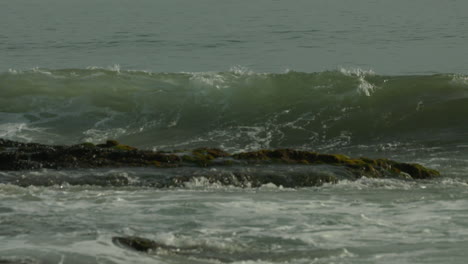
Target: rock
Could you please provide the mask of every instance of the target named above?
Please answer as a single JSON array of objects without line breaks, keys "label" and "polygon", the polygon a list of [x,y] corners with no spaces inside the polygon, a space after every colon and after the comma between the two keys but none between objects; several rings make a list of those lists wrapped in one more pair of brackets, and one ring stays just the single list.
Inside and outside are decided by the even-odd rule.
[{"label": "rock", "polygon": [[139,237],[113,237],[112,239],[113,243],[121,247],[124,247],[138,251],[145,252],[147,252],[151,250],[155,250],[163,248],[164,249],[176,250],[177,248],[161,244],[151,240]]},{"label": "rock", "polygon": [[[107,140],[105,144],[98,144],[97,147],[106,148],[114,147],[119,145],[119,142],[115,140]],[[86,142],[85,144],[87,144]]]},{"label": "rock", "polygon": [[[157,152],[145,150],[139,150],[133,147],[121,144],[114,140],[109,140],[104,144],[95,145],[91,143],[85,143],[69,146],[63,146],[45,145],[33,143],[23,143],[0,139],[0,170],[33,170],[45,168],[50,169],[89,168],[122,167],[150,167],[167,168],[187,166],[203,167],[214,166],[229,166],[253,164],[282,164],[308,166],[317,165],[323,165],[338,166],[344,168],[353,175],[355,179],[365,176],[375,178],[388,177],[422,179],[427,179],[441,176],[438,171],[424,167],[418,164],[401,163],[396,161],[386,159],[354,158],[339,154],[323,154],[315,152],[286,149],[262,150],[239,153],[232,155],[222,150],[211,148],[200,148],[187,152]],[[316,178],[304,178],[303,180],[309,184],[319,184],[325,182],[337,182],[336,178],[327,175]],[[228,183],[234,180],[236,182],[249,180],[247,175],[233,175],[234,178],[223,178],[222,181]],[[286,179],[281,179],[285,184],[289,184],[290,180]],[[177,181],[186,181],[185,177],[181,176]],[[271,175],[258,182],[260,184],[269,177],[276,177]]]},{"label": "rock", "polygon": [[409,174],[411,176],[416,179],[427,179],[432,178],[436,176],[440,176],[440,173],[437,171],[432,169],[426,168],[421,165],[417,164],[399,163],[395,163],[394,162],[393,167],[400,170],[405,173]]},{"label": "rock", "polygon": [[13,257],[9,259],[6,259],[0,258],[0,264],[33,264],[38,263],[37,260],[32,259],[28,258],[19,258]]},{"label": "rock", "polygon": [[418,164],[401,163],[386,159],[371,159],[363,157],[357,159],[353,159],[347,156],[339,154],[320,154],[315,152],[301,151],[289,149],[278,149],[276,150],[261,150],[257,151],[240,153],[233,155],[234,158],[256,163],[263,163],[267,162],[272,163],[303,164],[315,165],[322,164],[341,166],[347,167],[351,171],[358,177],[364,176],[373,178],[376,177],[393,176],[398,177],[403,172],[409,175],[414,179],[426,179],[440,176],[439,172],[435,170],[426,168]]},{"label": "rock", "polygon": [[184,155],[183,157],[184,161],[195,163],[196,163],[201,166],[204,167],[208,166],[214,160],[217,158],[229,157],[231,155],[230,154],[224,151],[218,149],[210,148],[200,148],[192,150],[191,155]]}]

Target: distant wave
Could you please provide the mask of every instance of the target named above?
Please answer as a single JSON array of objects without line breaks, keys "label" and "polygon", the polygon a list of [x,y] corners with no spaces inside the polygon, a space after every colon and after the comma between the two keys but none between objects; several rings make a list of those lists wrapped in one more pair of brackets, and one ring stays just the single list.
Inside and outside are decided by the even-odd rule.
[{"label": "distant wave", "polygon": [[135,146],[159,149],[190,148],[201,146],[220,147],[230,151],[285,147],[306,148],[328,148],[388,141],[410,141],[425,144],[446,144],[466,142],[468,127],[468,76],[453,74],[410,76],[385,76],[362,70],[342,70],[308,73],[291,71],[286,73],[256,73],[240,69],[224,72],[178,73],[157,73],[138,71],[122,71],[118,67],[110,70],[101,68],[55,70],[37,69],[26,71],[8,71],[0,74],[0,137],[16,140],[56,143],[101,142],[106,139],[113,138]]}]

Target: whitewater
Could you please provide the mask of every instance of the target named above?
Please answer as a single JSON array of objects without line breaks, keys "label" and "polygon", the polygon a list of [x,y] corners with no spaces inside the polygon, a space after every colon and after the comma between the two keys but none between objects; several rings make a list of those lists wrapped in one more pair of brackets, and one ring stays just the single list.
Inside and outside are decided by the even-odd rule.
[{"label": "whitewater", "polygon": [[217,147],[230,151],[236,151],[284,147],[329,149],[362,143],[389,144],[409,143],[430,145],[434,141],[439,145],[450,144],[456,147],[463,147],[467,128],[466,119],[468,96],[468,76],[456,74],[386,76],[356,69],[307,73],[290,71],[286,73],[256,73],[238,67],[226,72],[174,73],[157,73],[137,71],[124,71],[115,66],[114,69],[74,69],[58,70],[36,69],[25,71],[11,71],[0,74],[1,116],[4,121],[0,128],[0,136],[8,139],[60,144],[75,144],[81,142],[99,143],[107,139],[117,139],[138,147],[161,149],[208,147]]},{"label": "whitewater", "polygon": [[[20,264],[229,263],[241,264],[312,263],[466,263],[468,241],[468,103],[467,2],[462,0],[443,2],[434,0],[394,1],[274,1],[180,0],[174,1],[80,0],[0,1],[0,61],[0,139],[53,145],[100,144],[113,140],[142,150],[185,153],[198,148],[217,148],[233,154],[266,149],[290,149],[420,164],[441,173],[433,179],[341,177],[336,181],[309,187],[289,186],[267,182],[259,186],[233,180],[235,175],[290,178],[306,175],[336,176],[348,173],[343,167],[325,165],[236,163],[228,166],[136,167],[116,167],[18,170],[0,170],[0,264]],[[136,237],[148,239],[162,246],[144,253],[118,243],[120,237]],[[173,186],[157,184],[160,179],[190,175],[189,180]],[[0,155],[12,150],[0,148]]]},{"label": "whitewater", "polygon": [[[404,162],[416,162],[441,171],[442,178],[433,180],[361,179],[356,181],[342,180],[335,184],[304,188],[287,188],[270,183],[257,188],[232,186],[206,180],[212,174],[229,175],[236,170],[253,175],[259,172],[291,176],[307,169],[302,167],[243,167],[237,169],[213,168],[160,169],[150,168],[123,168],[0,172],[1,208],[1,235],[6,242],[0,246],[1,260],[7,263],[377,263],[437,263],[450,259],[452,263],[463,263],[466,244],[466,207],[468,203],[466,127],[468,84],[464,75],[448,74],[405,76],[387,76],[360,70],[341,70],[318,72],[257,73],[237,68],[226,72],[160,73],[114,69],[82,69],[9,71],[0,75],[2,121],[0,132],[4,139],[52,144],[100,143],[111,138],[143,149],[171,151],[204,147],[214,147],[234,152],[276,148],[290,148],[345,154],[356,157],[390,158]],[[114,236],[139,236],[175,247],[178,251],[133,252],[111,242]],[[180,187],[158,188],[153,179],[188,174],[197,176]]]}]

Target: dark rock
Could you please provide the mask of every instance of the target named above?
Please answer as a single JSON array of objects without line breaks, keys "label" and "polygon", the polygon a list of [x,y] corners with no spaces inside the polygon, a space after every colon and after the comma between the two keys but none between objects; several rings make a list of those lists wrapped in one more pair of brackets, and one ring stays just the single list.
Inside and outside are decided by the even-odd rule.
[{"label": "dark rock", "polygon": [[[247,164],[286,164],[309,165],[325,165],[338,166],[344,168],[353,175],[355,179],[365,176],[374,178],[383,177],[389,177],[421,179],[426,179],[441,176],[438,171],[426,168],[418,164],[402,163],[386,159],[353,158],[338,154],[327,154],[289,149],[263,150],[239,153],[232,155],[222,150],[209,148],[199,148],[189,152],[157,152],[137,149],[120,143],[114,140],[109,140],[104,144],[95,145],[90,143],[86,143],[69,146],[52,146],[33,143],[23,143],[0,139],[0,170],[22,170],[84,168],[123,167],[147,167],[170,168],[184,166],[206,167],[211,166],[229,166]],[[326,176],[305,178],[300,181],[310,184],[325,182],[336,182],[336,178]],[[227,177],[220,179],[227,184],[233,181],[249,181],[248,176],[234,174],[231,178]],[[288,179],[277,179],[277,182],[285,181],[283,186],[291,186]],[[275,174],[264,177],[258,184],[268,180],[268,177],[277,177]],[[187,181],[183,176],[174,179],[174,181]],[[219,177],[215,181],[220,181]]]},{"label": "dark rock", "polygon": [[112,239],[113,243],[117,245],[118,246],[123,247],[142,252],[156,251],[161,249],[171,251],[176,251],[179,249],[176,247],[170,246],[155,242],[155,241],[139,237],[113,237]]},{"label": "dark rock", "polygon": [[106,148],[114,147],[119,145],[119,142],[115,140],[107,140],[105,144],[98,144],[97,147]]},{"label": "dark rock", "polygon": [[21,259],[19,258],[13,258],[9,259],[0,259],[0,264],[33,264],[38,263],[37,261],[32,259],[26,258]]},{"label": "dark rock", "polygon": [[410,175],[414,178],[419,179],[427,179],[432,178],[435,176],[440,176],[440,173],[437,171],[432,169],[426,168],[421,165],[417,164],[399,163],[394,163],[393,166],[395,168]]}]

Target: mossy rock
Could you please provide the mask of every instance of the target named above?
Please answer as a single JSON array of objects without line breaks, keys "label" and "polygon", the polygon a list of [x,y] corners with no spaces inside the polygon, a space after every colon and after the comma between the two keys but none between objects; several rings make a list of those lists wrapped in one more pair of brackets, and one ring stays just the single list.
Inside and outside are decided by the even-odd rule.
[{"label": "mossy rock", "polygon": [[120,144],[116,145],[112,147],[113,149],[122,150],[128,151],[137,150],[135,147],[128,146],[128,145],[127,145]]},{"label": "mossy rock", "polygon": [[337,154],[319,154],[315,152],[293,150],[291,149],[278,149],[276,150],[262,150],[250,152],[240,153],[233,155],[234,158],[238,159],[260,161],[268,161],[284,163],[290,163],[313,164],[352,164],[356,165],[360,164],[362,165],[366,163],[358,160],[351,160],[348,156]]},{"label": "mossy rock", "polygon": [[197,148],[199,149],[194,149],[191,154],[193,155],[189,156],[191,155],[185,155],[182,157],[184,161],[188,162],[195,163],[201,166],[208,166],[213,160],[217,158],[221,158],[230,156],[230,154],[224,151],[218,149],[204,148]]},{"label": "mossy rock", "polygon": [[221,165],[230,166],[234,165],[234,161],[232,160],[225,160],[221,163],[223,164]]},{"label": "mossy rock", "polygon": [[148,163],[150,164],[148,165],[152,165],[159,168],[164,166],[162,164],[160,161],[152,161]]},{"label": "mossy rock", "polygon": [[118,141],[114,140],[107,140],[106,143],[102,144],[98,144],[97,147],[106,148],[116,147],[117,146],[121,144]]},{"label": "mossy rock", "polygon": [[[240,153],[232,155],[222,150],[210,148],[201,148],[195,149],[190,152],[157,152],[145,150],[139,150],[133,147],[121,144],[114,140],[108,140],[103,144],[95,145],[91,143],[86,143],[70,146],[45,145],[33,143],[23,143],[0,139],[0,170],[20,170],[44,168],[56,169],[61,168],[92,168],[128,166],[132,167],[145,166],[154,166],[160,168],[176,167],[191,164],[202,167],[213,166],[226,166],[249,163],[260,164],[288,164],[313,165],[322,164],[343,167],[357,179],[363,176],[376,178],[383,177],[395,177],[409,179],[426,179],[441,176],[438,171],[416,164],[402,163],[387,159],[372,159],[364,157],[355,159],[342,154],[321,154],[314,152],[289,149],[262,150]],[[324,177],[323,182],[335,181]],[[6,149],[10,151],[1,151]]]},{"label": "mossy rock", "polygon": [[86,142],[82,143],[77,145],[77,146],[85,148],[95,148],[96,146],[96,145],[90,142]]},{"label": "mossy rock", "polygon": [[398,163],[393,164],[393,166],[399,170],[410,175],[412,178],[417,179],[427,179],[432,178],[438,176],[440,176],[440,173],[436,170],[427,168],[419,164]]},{"label": "mossy rock", "polygon": [[159,154],[157,155],[155,160],[166,163],[172,164],[176,164],[182,162],[181,157],[177,156],[179,155],[169,154]]},{"label": "mossy rock", "polygon": [[198,149],[194,149],[192,152],[193,155],[208,155],[214,158],[226,157],[230,156],[230,154],[222,150],[213,148],[196,148]]},{"label": "mossy rock", "polygon": [[347,165],[353,167],[366,167],[370,166],[369,164],[364,161],[360,159],[347,159],[346,162]]},{"label": "mossy rock", "polygon": [[344,155],[338,154],[318,154],[316,158],[317,162],[320,162],[328,164],[348,164],[350,159],[349,157]]},{"label": "mossy rock", "polygon": [[190,155],[183,155],[182,158],[182,160],[186,162],[190,162],[193,163],[197,161],[197,160],[194,156]]},{"label": "mossy rock", "polygon": [[[105,142],[107,143],[95,145],[100,148],[109,148],[117,150],[121,150],[128,151],[137,150],[137,148],[122,144],[115,140],[108,140]],[[86,145],[90,147],[92,146],[90,145]],[[89,144],[87,143],[82,143],[85,144]],[[91,144],[93,143],[88,143]]]},{"label": "mossy rock", "polygon": [[259,150],[261,151],[247,152],[239,153],[232,156],[236,159],[247,160],[269,160],[268,156],[265,154],[265,150]]}]

